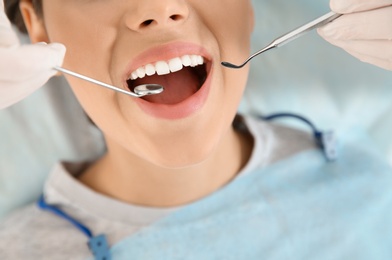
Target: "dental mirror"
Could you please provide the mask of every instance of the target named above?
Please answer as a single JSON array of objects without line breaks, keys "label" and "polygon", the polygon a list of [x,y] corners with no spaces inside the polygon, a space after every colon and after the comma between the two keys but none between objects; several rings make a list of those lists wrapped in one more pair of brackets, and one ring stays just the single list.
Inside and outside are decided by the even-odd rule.
[{"label": "dental mirror", "polygon": [[154,95],[162,93],[164,90],[163,86],[162,86],[158,84],[145,84],[137,86],[134,88],[134,92],[128,91],[122,89],[102,82],[88,77],[60,67],[55,66],[57,67],[52,68],[63,73],[76,77],[98,85],[121,93],[135,97],[142,97],[148,95]]}]

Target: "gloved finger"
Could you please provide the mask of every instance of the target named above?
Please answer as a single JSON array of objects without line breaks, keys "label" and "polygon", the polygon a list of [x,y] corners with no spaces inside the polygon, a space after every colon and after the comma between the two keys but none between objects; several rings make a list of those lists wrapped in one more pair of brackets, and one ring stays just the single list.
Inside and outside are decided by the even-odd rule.
[{"label": "gloved finger", "polygon": [[344,15],[323,27],[318,30],[321,36],[337,40],[392,40],[392,6],[390,7],[364,12]]},{"label": "gloved finger", "polygon": [[365,55],[381,59],[389,60],[389,62],[392,62],[392,42],[383,40],[381,41],[331,41],[331,43],[347,51],[355,52],[357,53],[361,53]]},{"label": "gloved finger", "polygon": [[16,34],[13,30],[11,24],[6,15],[4,11],[4,4],[3,0],[0,0],[1,4],[0,5],[0,48],[3,47],[7,47],[5,48],[16,46],[20,45],[19,44],[19,40]]},{"label": "gloved finger", "polygon": [[[347,41],[331,40],[327,40],[332,44],[343,49],[357,58],[362,61],[367,62],[385,69],[392,70],[392,42],[387,40],[375,41],[365,41],[367,40],[359,41]],[[372,61],[377,62],[377,63],[370,62]]]},{"label": "gloved finger", "polygon": [[389,61],[384,58],[382,59],[376,57],[353,51],[347,51],[349,54],[355,57],[361,61],[367,63],[374,65],[383,69],[390,70],[392,71],[392,63],[389,59]]},{"label": "gloved finger", "polygon": [[331,0],[330,5],[331,9],[335,12],[344,14],[356,12],[360,12],[379,8],[392,5],[392,0]]},{"label": "gloved finger", "polygon": [[7,79],[10,81],[24,81],[36,77],[49,77],[57,73],[53,69],[54,66],[61,66],[63,62],[66,50],[64,45],[57,43],[53,43],[48,45],[35,44],[33,45],[23,45],[14,49],[0,49],[0,55],[2,59],[0,62],[0,82]]}]

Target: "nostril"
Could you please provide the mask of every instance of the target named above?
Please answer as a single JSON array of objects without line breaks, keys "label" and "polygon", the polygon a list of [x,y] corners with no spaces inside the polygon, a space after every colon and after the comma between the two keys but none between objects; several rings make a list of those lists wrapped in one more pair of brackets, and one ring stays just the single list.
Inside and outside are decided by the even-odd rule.
[{"label": "nostril", "polygon": [[150,19],[145,21],[141,24],[142,26],[143,27],[144,27],[148,26],[153,23],[154,20],[152,19]]},{"label": "nostril", "polygon": [[169,17],[171,18],[170,19],[174,21],[182,20],[181,19],[181,15],[173,15]]}]

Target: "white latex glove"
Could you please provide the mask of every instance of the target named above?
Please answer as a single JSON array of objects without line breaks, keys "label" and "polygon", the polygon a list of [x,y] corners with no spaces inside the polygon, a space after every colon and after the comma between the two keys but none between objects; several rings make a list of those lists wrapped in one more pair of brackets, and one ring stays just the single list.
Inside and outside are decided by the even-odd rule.
[{"label": "white latex glove", "polygon": [[329,42],[343,49],[360,60],[388,70],[392,70],[392,0],[331,0],[330,5],[332,10],[337,13],[346,14],[336,20],[318,30],[320,35]]},{"label": "white latex glove", "polygon": [[0,0],[0,109],[7,107],[21,100],[39,88],[47,82],[49,78],[56,74],[56,70],[51,69],[55,66],[60,66],[62,65],[66,49],[63,45],[58,43],[50,44],[21,45],[15,33],[12,29],[11,25],[4,11],[4,1]]}]

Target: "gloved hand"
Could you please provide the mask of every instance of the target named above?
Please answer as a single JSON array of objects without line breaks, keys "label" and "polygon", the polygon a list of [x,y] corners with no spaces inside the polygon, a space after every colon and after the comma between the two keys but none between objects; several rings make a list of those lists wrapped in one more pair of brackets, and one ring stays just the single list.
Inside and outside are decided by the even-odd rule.
[{"label": "gloved hand", "polygon": [[318,30],[319,34],[326,40],[335,45],[342,48],[352,55],[363,61],[380,67],[388,70],[392,70],[392,0],[331,0],[330,5],[332,10],[337,13],[346,14]]},{"label": "gloved hand", "polygon": [[47,82],[49,78],[58,73],[52,69],[55,66],[61,66],[65,53],[65,47],[61,44],[56,43],[47,45],[45,44],[25,45],[21,45],[14,31],[12,30],[11,25],[4,11],[4,1],[0,0],[0,109],[7,107],[21,100],[39,88]]}]

